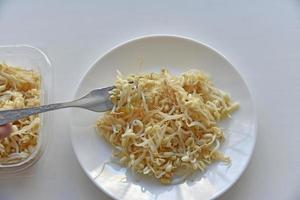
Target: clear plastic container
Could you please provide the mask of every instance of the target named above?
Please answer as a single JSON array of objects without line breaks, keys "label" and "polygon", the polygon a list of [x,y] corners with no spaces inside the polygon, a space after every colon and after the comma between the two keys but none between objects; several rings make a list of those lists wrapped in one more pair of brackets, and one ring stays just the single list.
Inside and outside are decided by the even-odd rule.
[{"label": "clear plastic container", "polygon": [[[47,56],[40,50],[34,47],[26,45],[16,45],[14,46],[0,46],[0,64],[5,63],[11,66],[15,66],[26,69],[31,69],[35,70],[39,72],[41,76],[41,105],[45,104],[49,104],[53,99],[53,83],[52,76],[53,76],[50,62]],[[29,157],[23,160],[18,163],[12,164],[0,164],[0,174],[2,178],[4,174],[5,175],[16,174],[23,171],[37,162],[44,152],[48,144],[50,133],[51,135],[52,124],[51,113],[47,112],[39,115],[41,120],[39,136],[36,149]]]}]

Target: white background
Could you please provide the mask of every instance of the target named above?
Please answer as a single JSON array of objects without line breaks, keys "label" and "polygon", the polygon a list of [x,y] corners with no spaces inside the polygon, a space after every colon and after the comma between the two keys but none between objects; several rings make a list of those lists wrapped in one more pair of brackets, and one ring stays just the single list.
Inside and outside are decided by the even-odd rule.
[{"label": "white background", "polygon": [[[52,61],[55,79],[55,102],[64,101],[72,99],[79,81],[94,61],[117,44],[136,37],[149,34],[177,34],[193,38],[206,43],[221,52],[236,66],[248,83],[254,97],[258,113],[258,134],[256,147],[249,166],[238,182],[219,199],[225,200],[282,199],[300,199],[300,43],[300,0],[273,0],[265,1],[253,0],[227,1],[221,0],[195,1],[171,0],[145,1],[141,0],[121,1],[42,1],[18,0],[0,1],[0,45],[15,44],[29,44],[43,49]],[[68,199],[77,200],[105,200],[110,199],[85,176],[77,161],[70,142],[70,132],[68,124],[69,110],[62,110],[54,112],[53,136],[46,153],[35,168],[21,177],[10,179],[0,178],[0,200],[38,199],[51,200],[55,199],[62,200]]]}]

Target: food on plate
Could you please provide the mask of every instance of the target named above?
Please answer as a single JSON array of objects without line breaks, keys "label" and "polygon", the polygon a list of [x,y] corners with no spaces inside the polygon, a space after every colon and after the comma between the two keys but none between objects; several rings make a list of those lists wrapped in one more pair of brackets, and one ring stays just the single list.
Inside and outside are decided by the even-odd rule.
[{"label": "food on plate", "polygon": [[[0,64],[0,110],[15,109],[38,106],[40,105],[40,74],[32,70],[27,70],[6,65],[7,64]],[[12,133],[7,137],[0,139],[0,164],[10,164],[17,163],[29,157],[33,153],[37,146],[39,134],[40,120],[39,115],[34,115],[12,122]]]},{"label": "food on plate", "polygon": [[119,159],[120,163],[138,173],[143,174],[151,175],[160,180],[161,183],[166,184],[172,183],[173,178],[180,169],[191,170],[205,170],[208,165],[215,161],[222,161],[226,163],[230,163],[230,158],[219,151],[220,146],[225,140],[223,131],[216,123],[222,119],[229,117],[231,113],[239,107],[238,103],[232,101],[229,95],[225,92],[215,87],[207,75],[200,71],[196,70],[189,71],[179,76],[173,76],[165,68],[159,73],[148,73],[141,75],[130,75],[126,78],[119,72],[115,83],[115,87],[110,93],[110,97],[114,106],[112,110],[106,113],[97,122],[97,129],[99,133],[105,137],[108,142],[116,148],[114,155]]}]

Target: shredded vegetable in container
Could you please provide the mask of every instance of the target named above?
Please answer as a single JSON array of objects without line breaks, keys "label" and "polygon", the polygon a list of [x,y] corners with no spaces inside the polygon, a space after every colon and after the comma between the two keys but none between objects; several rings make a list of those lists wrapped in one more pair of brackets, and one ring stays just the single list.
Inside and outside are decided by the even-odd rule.
[{"label": "shredded vegetable in container", "polygon": [[225,156],[219,149],[225,138],[222,129],[218,127],[217,122],[224,118],[229,117],[231,113],[239,107],[238,103],[232,101],[227,93],[215,87],[207,75],[202,72],[197,70],[189,71],[179,76],[171,76],[165,68],[159,73],[150,73],[142,75],[130,75],[124,78],[119,71],[115,84],[115,88],[111,92],[111,100],[114,105],[113,109],[107,113],[97,121],[97,131],[106,138],[106,140],[114,146],[116,150],[113,154],[119,159],[120,163],[138,173],[153,176],[158,179],[164,184],[172,183],[174,177],[179,169],[196,170],[205,170],[208,165],[215,161],[222,161],[226,163],[230,163],[230,158]]},{"label": "shredded vegetable in container", "polygon": [[[5,64],[0,64],[0,110],[13,109],[38,106],[40,105],[40,76],[38,73],[31,70],[28,70],[12,67]],[[0,140],[0,164],[8,164],[17,163],[25,159],[31,155],[36,148],[39,135],[40,119],[38,115],[34,115],[12,122],[12,128],[13,132],[7,137]]]}]

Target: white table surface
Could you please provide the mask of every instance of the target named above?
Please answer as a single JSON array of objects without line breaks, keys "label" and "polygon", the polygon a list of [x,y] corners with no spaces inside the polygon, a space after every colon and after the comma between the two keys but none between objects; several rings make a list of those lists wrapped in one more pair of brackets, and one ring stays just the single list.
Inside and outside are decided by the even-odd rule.
[{"label": "white table surface", "polygon": [[[258,113],[258,134],[256,147],[249,166],[238,182],[220,198],[224,200],[283,199],[300,199],[300,105],[300,0],[237,1],[203,0],[190,1],[176,0],[154,1],[133,0],[129,1],[34,1],[0,0],[0,45],[13,44],[29,44],[44,50],[52,61],[55,79],[55,102],[63,101],[72,99],[79,81],[92,63],[101,55],[119,43],[142,35],[163,33],[187,36],[204,42],[220,51],[237,67],[249,84],[254,96]],[[71,146],[68,122],[69,114],[68,109],[54,112],[53,136],[47,151],[36,167],[23,176],[12,179],[4,179],[0,177],[0,200],[42,199],[47,200],[63,200],[67,199],[78,200],[110,199],[89,180],[79,166]]]}]

